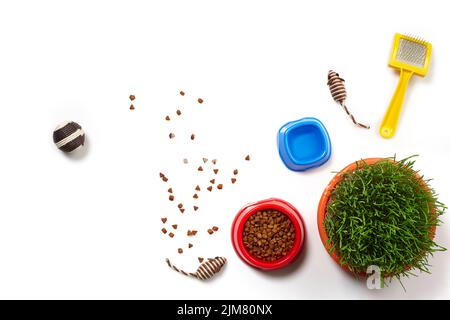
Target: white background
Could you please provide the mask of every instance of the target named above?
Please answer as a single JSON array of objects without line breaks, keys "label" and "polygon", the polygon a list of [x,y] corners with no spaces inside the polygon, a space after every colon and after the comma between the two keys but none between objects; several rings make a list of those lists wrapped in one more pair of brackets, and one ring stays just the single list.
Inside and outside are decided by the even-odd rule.
[{"label": "white background", "polygon": [[[0,10],[0,298],[135,298],[139,299],[202,298],[296,299],[301,298],[374,299],[450,298],[449,253],[438,253],[431,260],[432,274],[404,280],[406,293],[396,281],[385,290],[373,291],[341,270],[324,251],[316,228],[316,208],[323,189],[336,171],[353,161],[364,157],[420,154],[416,168],[431,178],[442,202],[450,204],[450,171],[449,90],[450,50],[448,8],[444,1],[347,1],[1,1]],[[229,233],[233,217],[245,203],[278,196],[294,204],[302,214],[308,231],[306,252],[296,264],[280,272],[264,273],[244,265],[232,250]],[[399,76],[387,66],[394,32],[417,34],[432,42],[434,50],[428,77],[412,79],[397,135],[391,140],[380,139],[377,130]],[[289,172],[280,161],[276,147],[276,132],[284,123],[306,116],[321,118],[330,133],[333,147],[332,159],[321,168],[305,173]],[[52,129],[63,120],[79,121],[87,133],[87,151],[78,157],[66,157],[52,143]],[[185,278],[170,270],[163,261],[167,257],[189,271],[197,269],[196,256],[224,255],[230,261],[221,275],[207,283]],[[371,123],[371,131],[355,128],[327,91],[326,76],[331,67],[346,79],[349,107],[359,121]],[[194,171],[203,156],[219,159],[217,179],[225,182],[224,190],[207,193],[203,187],[212,174],[209,166],[203,174]],[[193,248],[178,256],[175,249],[189,242],[183,234],[191,227],[200,231]],[[180,227],[173,240],[160,232],[162,215]],[[189,210],[181,217],[174,203],[167,201],[167,187],[173,186],[177,199],[182,199]],[[449,220],[447,215],[437,233],[437,243],[450,247]],[[197,214],[191,211],[193,189],[198,182],[202,186]],[[236,167],[240,170],[236,186],[229,184],[230,171]],[[178,107],[184,114],[170,122],[163,121],[167,113],[173,118]],[[129,111],[129,94],[136,94],[135,111]],[[170,179],[168,184],[161,183],[158,173],[163,170]],[[205,230],[215,224],[221,229],[210,237]],[[192,131],[198,136],[193,143],[188,138]],[[167,136],[170,131],[177,135],[171,142]],[[199,96],[206,101],[201,105],[195,102]],[[183,157],[190,159],[188,166],[182,164]],[[178,96],[179,89],[187,92],[185,97]],[[253,161],[242,160],[248,152]]]}]

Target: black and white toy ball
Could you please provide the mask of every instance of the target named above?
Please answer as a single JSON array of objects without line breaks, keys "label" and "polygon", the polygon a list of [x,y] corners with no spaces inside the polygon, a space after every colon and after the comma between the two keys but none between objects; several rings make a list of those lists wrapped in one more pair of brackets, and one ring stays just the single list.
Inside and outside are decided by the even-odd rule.
[{"label": "black and white toy ball", "polygon": [[70,121],[59,124],[55,129],[53,133],[53,140],[55,144],[58,148],[64,152],[69,153],[82,148],[85,143],[85,134],[81,126],[75,122]]}]

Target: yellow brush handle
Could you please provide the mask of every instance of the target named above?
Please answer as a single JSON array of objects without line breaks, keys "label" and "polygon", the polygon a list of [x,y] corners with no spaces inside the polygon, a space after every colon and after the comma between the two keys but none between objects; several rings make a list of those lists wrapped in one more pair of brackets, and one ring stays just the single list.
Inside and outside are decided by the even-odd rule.
[{"label": "yellow brush handle", "polygon": [[387,138],[391,138],[395,133],[403,102],[408,84],[413,72],[405,70],[401,70],[400,77],[398,84],[389,106],[383,119],[379,132],[382,137]]}]

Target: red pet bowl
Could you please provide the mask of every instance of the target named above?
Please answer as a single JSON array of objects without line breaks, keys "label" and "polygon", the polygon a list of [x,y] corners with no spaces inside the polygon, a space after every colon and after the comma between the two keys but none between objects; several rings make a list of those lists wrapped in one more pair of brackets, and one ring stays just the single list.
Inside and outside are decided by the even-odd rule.
[{"label": "red pet bowl", "polygon": [[[232,227],[232,241],[234,249],[240,258],[246,263],[251,266],[265,271],[283,268],[293,262],[300,252],[303,246],[305,239],[305,229],[302,217],[298,211],[289,203],[283,200],[272,198],[270,199],[264,200],[246,205],[246,206],[239,211],[234,220]],[[291,250],[285,257],[273,262],[269,262],[256,258],[249,253],[244,246],[242,237],[244,226],[250,216],[256,213],[256,212],[270,209],[278,211],[291,219],[296,231],[296,237],[293,248]]]}]

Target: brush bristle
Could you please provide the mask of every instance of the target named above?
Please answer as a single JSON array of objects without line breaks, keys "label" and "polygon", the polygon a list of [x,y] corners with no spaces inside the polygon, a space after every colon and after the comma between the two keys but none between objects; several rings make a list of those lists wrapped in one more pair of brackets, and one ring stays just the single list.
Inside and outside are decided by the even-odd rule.
[{"label": "brush bristle", "polygon": [[396,60],[400,62],[406,63],[418,67],[424,67],[427,53],[427,46],[425,41],[414,37],[410,37],[406,38],[401,38],[396,56]]}]

